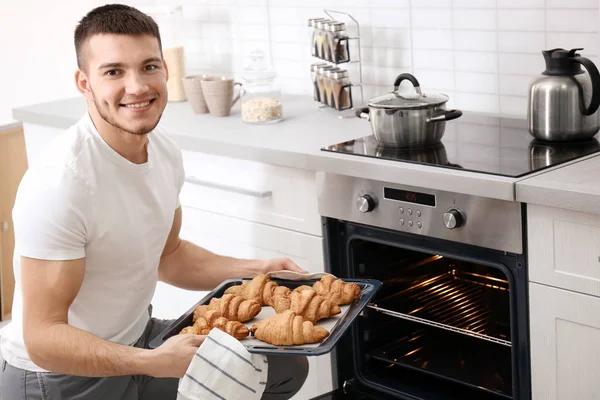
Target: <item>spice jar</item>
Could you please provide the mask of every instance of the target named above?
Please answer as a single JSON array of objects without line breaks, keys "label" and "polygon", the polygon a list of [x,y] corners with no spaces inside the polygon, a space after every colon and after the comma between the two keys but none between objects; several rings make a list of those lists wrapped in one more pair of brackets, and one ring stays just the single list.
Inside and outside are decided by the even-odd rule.
[{"label": "spice jar", "polygon": [[349,62],[348,39],[346,33],[346,27],[344,22],[335,22],[328,25],[327,39],[330,52],[331,61],[337,63]]},{"label": "spice jar", "polygon": [[328,106],[335,107],[335,102],[333,92],[334,87],[333,84],[334,83],[333,78],[333,74],[340,70],[337,68],[331,68],[325,71],[325,92],[327,103]]},{"label": "spice jar", "polygon": [[311,67],[311,76],[313,83],[313,97],[315,101],[321,101],[321,96],[319,90],[318,75],[318,71],[319,67],[322,67],[328,65],[324,63],[318,63],[316,64],[312,64]]},{"label": "spice jar", "polygon": [[326,29],[327,24],[330,20],[324,19],[316,22],[317,32],[316,30],[317,52],[316,56],[319,58],[325,59],[324,47],[324,43],[326,40],[326,32],[325,27]]},{"label": "spice jar", "polygon": [[351,90],[351,84],[349,78],[348,71],[339,69],[333,72],[331,78],[332,80],[333,90],[334,107],[338,110],[344,110],[352,108],[353,106]]},{"label": "spice jar", "polygon": [[325,72],[335,67],[327,65],[324,65],[317,68],[317,81],[319,94],[320,102],[326,105],[330,105],[327,98],[326,91],[326,86],[328,79]]},{"label": "spice jar", "polygon": [[242,77],[245,82],[242,89],[241,108],[242,120],[245,122],[255,124],[274,123],[282,120],[281,90],[274,82],[276,75],[274,69],[268,65],[264,52],[259,50],[254,50],[249,55],[246,61],[246,65],[242,73]]},{"label": "spice jar", "polygon": [[332,46],[331,46],[333,39],[330,39],[331,31],[332,27],[340,22],[333,20],[335,21],[328,21],[323,24],[323,36],[324,36],[322,45],[323,49],[323,58],[327,61],[333,61],[332,54]]},{"label": "spice jar", "polygon": [[318,33],[317,22],[325,20],[325,18],[320,17],[322,18],[312,18],[308,20],[309,31],[309,35],[311,46],[311,53],[314,58],[318,55],[318,49],[317,51],[318,43],[317,39]]}]

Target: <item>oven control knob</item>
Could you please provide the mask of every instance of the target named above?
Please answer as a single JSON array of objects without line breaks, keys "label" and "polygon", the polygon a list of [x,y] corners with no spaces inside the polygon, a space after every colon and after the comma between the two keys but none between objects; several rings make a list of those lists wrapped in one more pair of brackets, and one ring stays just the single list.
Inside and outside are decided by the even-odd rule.
[{"label": "oven control knob", "polygon": [[361,213],[366,213],[372,211],[375,207],[375,202],[373,198],[369,195],[362,195],[356,200],[356,204],[358,209]]},{"label": "oven control knob", "polygon": [[443,221],[445,226],[449,229],[453,229],[461,227],[463,225],[464,219],[462,215],[459,211],[455,209],[451,209],[443,214]]}]

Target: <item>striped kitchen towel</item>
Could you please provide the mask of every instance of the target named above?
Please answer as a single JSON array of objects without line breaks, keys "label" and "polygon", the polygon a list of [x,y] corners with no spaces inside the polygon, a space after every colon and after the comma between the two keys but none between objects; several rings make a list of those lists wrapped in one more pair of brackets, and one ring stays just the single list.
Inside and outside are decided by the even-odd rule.
[{"label": "striped kitchen towel", "polygon": [[243,344],[238,340],[217,328],[213,328],[196,353],[185,375],[179,383],[177,400],[211,400],[215,399],[224,400],[257,400],[261,398],[266,386],[268,367],[266,356],[248,352]]}]

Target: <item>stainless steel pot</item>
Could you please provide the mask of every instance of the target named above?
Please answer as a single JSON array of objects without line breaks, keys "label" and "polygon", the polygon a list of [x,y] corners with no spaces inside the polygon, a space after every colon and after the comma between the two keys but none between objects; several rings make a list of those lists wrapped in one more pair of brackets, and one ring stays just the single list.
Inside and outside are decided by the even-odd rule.
[{"label": "stainless steel pot", "polygon": [[[356,111],[357,117],[370,121],[372,133],[379,144],[385,147],[398,148],[431,146],[440,142],[444,134],[446,121],[458,118],[463,114],[461,110],[446,110],[446,104],[449,99],[446,95],[440,93],[434,94],[422,94],[419,83],[413,75],[404,72],[395,79],[393,92],[370,99],[367,106]],[[398,93],[399,85],[405,80],[411,81],[415,89],[415,93]]]}]

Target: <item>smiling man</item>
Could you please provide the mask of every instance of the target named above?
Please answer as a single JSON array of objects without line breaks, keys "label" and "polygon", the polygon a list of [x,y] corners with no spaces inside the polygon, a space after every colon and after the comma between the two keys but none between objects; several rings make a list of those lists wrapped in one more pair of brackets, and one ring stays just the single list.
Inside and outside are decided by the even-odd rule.
[{"label": "smiling man", "polygon": [[[11,323],[2,331],[1,345],[0,392],[2,399],[43,400],[47,399],[76,400],[167,400],[176,398],[178,379],[183,376],[204,337],[197,335],[177,335],[155,350],[147,349],[149,343],[169,322],[152,318],[150,302],[158,279],[178,287],[194,290],[210,289],[229,277],[251,276],[276,270],[302,270],[289,259],[241,260],[217,255],[179,238],[182,214],[178,199],[184,176],[181,153],[167,134],[158,124],[167,101],[168,65],[163,61],[159,29],[151,18],[135,9],[124,5],[107,5],[93,10],[81,20],[75,31],[75,44],[78,66],[76,86],[88,102],[88,109],[79,122],[54,141],[39,163],[32,165],[21,182],[13,212],[16,239],[14,265],[16,283]],[[307,359],[294,357],[270,357],[263,399],[288,399],[301,388],[307,373]]]}]

